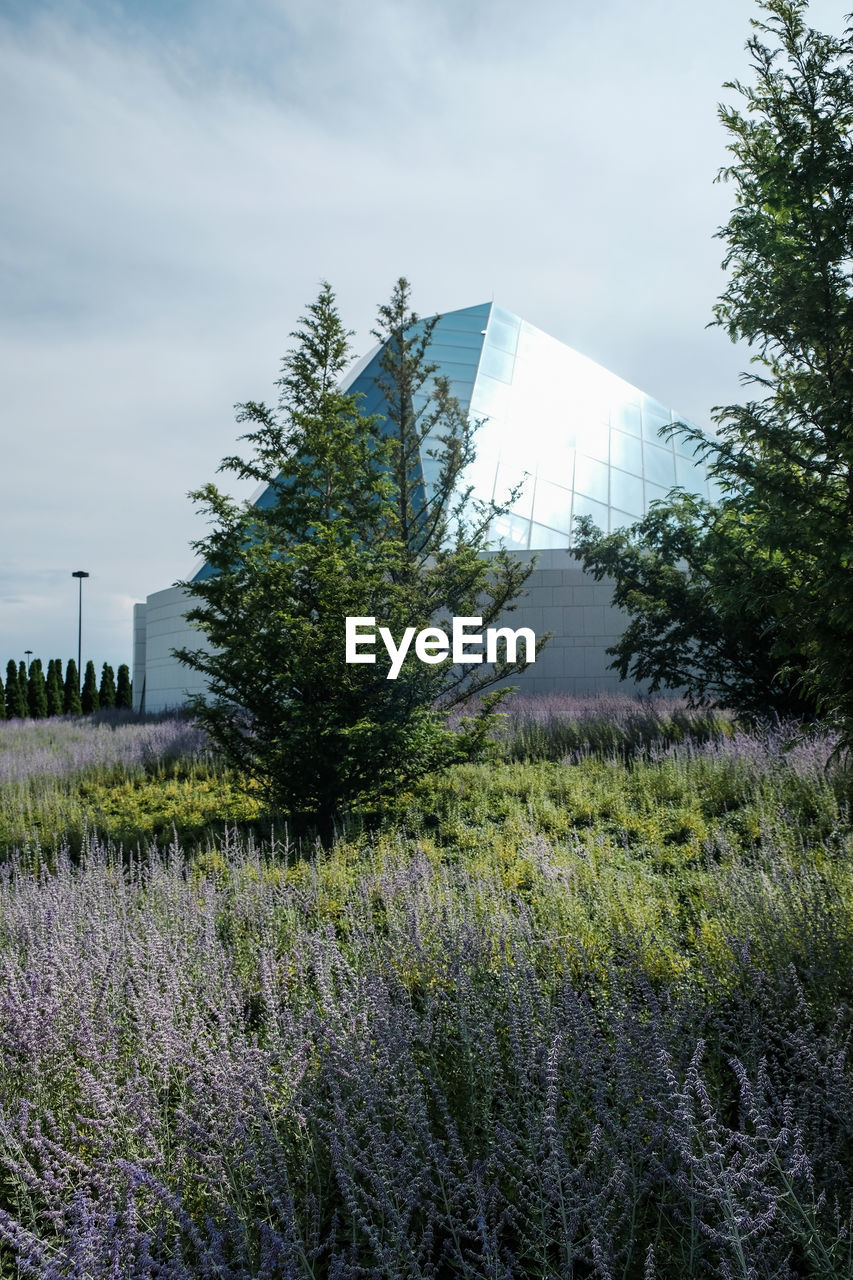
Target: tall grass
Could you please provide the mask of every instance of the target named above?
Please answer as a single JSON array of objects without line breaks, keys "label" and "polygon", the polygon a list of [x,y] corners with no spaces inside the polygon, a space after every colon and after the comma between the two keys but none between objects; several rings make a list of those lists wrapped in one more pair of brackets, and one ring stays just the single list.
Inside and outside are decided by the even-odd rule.
[{"label": "tall grass", "polygon": [[[574,746],[567,764],[558,720],[539,760],[464,766],[394,797],[374,830],[352,828],[329,850],[257,845],[233,828],[186,853],[176,841],[120,850],[88,834],[77,857],[60,848],[49,871],[22,847],[0,869],[0,1273],[93,1280],[430,1277],[644,1280],[713,1276],[753,1280],[853,1277],[853,1092],[848,1048],[853,1004],[853,872],[848,779],[828,764],[833,742],[786,732],[641,733],[626,761],[627,711],[608,739]],[[153,788],[159,764],[101,762],[95,768],[141,769]]]}]

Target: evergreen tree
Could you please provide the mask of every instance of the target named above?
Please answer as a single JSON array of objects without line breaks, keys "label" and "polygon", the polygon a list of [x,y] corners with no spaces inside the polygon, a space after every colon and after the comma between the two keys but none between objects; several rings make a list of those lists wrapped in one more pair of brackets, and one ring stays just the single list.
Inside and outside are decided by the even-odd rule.
[{"label": "evergreen tree", "polygon": [[105,662],[102,668],[102,673],[98,697],[100,709],[116,707],[116,695],[115,678],[113,668]]},{"label": "evergreen tree", "polygon": [[49,663],[46,684],[48,717],[62,716],[63,712],[63,693],[61,659],[51,659]]},{"label": "evergreen tree", "polygon": [[82,715],[82,706],[80,694],[77,664],[73,658],[67,661],[63,695],[63,714]]},{"label": "evergreen tree", "polygon": [[[18,679],[22,695],[24,705],[26,708],[27,702],[28,674],[27,665],[22,659],[18,665]],[[25,710],[24,714],[25,716],[29,713]]]},{"label": "evergreen tree", "polygon": [[3,686],[2,678],[0,678],[0,720],[5,720],[7,716],[5,698],[5,692]]},{"label": "evergreen tree", "polygon": [[91,714],[98,711],[99,707],[97,678],[93,661],[89,660],[86,666],[83,686],[81,694],[81,702],[83,715]]},{"label": "evergreen tree", "polygon": [[[274,500],[255,506],[235,503],[211,484],[193,495],[212,516],[213,532],[195,544],[214,574],[183,586],[199,601],[186,615],[203,630],[213,650],[180,650],[176,656],[208,678],[210,697],[195,699],[195,713],[230,760],[262,781],[272,798],[295,816],[322,823],[361,795],[386,789],[480,750],[498,695],[491,696],[461,734],[447,727],[448,708],[525,665],[524,661],[458,668],[433,652],[425,662],[412,655],[392,679],[386,654],[378,650],[375,663],[345,661],[345,618],[372,616],[398,640],[407,628],[441,627],[449,614],[482,617],[485,626],[513,602],[530,570],[508,555],[485,558],[487,527],[499,508],[481,508],[469,526],[459,490],[461,472],[473,457],[472,427],[425,356],[432,330],[408,310],[408,284],[400,280],[379,321],[389,348],[383,367],[388,418],[364,417],[358,396],[338,390],[350,345],[327,284],[293,336],[297,342],[283,363],[279,414],[254,401],[242,406],[239,421],[251,422],[251,458],[227,457],[220,468],[268,485]],[[418,482],[421,445],[431,450],[435,480],[427,494]],[[416,413],[412,396],[429,388],[427,407]]]},{"label": "evergreen tree", "polygon": [[27,686],[27,699],[29,715],[34,719],[46,718],[48,713],[47,695],[44,674],[40,658],[35,658],[30,663]]},{"label": "evergreen tree", "polygon": [[127,664],[121,664],[118,669],[117,674],[117,681],[115,699],[115,706],[118,708],[132,708],[132,687],[130,677],[129,668]]},{"label": "evergreen tree", "polygon": [[[676,499],[644,529],[656,534],[666,519],[691,548],[689,557],[660,558],[662,542],[635,542],[617,573],[625,609],[637,620],[618,647],[618,664],[659,670],[664,682],[678,687],[692,670],[711,696],[719,686],[718,653],[746,642],[746,700],[763,684],[835,721],[848,748],[853,746],[853,231],[853,26],[836,38],[806,26],[807,0],[758,0],[762,18],[751,20],[751,84],[730,83],[742,105],[719,108],[733,161],[718,177],[734,186],[734,209],[718,236],[725,244],[729,282],[714,309],[715,324],[752,348],[751,371],[741,377],[757,398],[715,409],[716,440],[682,423],[669,429],[691,440],[722,488],[723,498],[714,511],[688,512],[686,528]],[[614,540],[585,528],[582,535],[585,564],[613,574]],[[711,615],[716,638],[710,650],[694,623]],[[712,549],[719,560],[709,565],[702,556]]]},{"label": "evergreen tree", "polygon": [[6,676],[6,710],[8,719],[19,718],[26,718],[27,710],[25,694],[21,687],[19,669],[13,659],[8,661]]}]

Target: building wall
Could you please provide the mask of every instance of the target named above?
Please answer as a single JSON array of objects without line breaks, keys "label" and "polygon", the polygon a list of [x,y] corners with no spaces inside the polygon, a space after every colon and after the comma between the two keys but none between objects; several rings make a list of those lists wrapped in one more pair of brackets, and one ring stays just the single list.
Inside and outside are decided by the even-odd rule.
[{"label": "building wall", "polygon": [[[551,630],[552,636],[532,666],[511,681],[524,693],[534,694],[563,691],[578,695],[604,691],[640,692],[639,687],[629,681],[620,682],[615,672],[608,669],[611,660],[605,651],[620,636],[626,624],[625,614],[611,605],[612,585],[607,579],[597,583],[580,568],[567,551],[550,550],[536,553],[536,565],[517,608],[504,619],[504,625],[531,627],[538,637]],[[144,711],[155,712],[180,707],[192,693],[205,691],[203,677],[181,665],[171,655],[172,648],[205,646],[204,636],[183,619],[189,598],[182,589],[173,587],[149,596],[146,604],[135,607],[134,690],[141,700],[144,683]],[[519,553],[528,563],[532,553]]]},{"label": "building wall", "polygon": [[[182,588],[172,587],[148,596],[146,603],[135,608],[144,612],[144,627],[142,613],[137,632],[139,638],[134,650],[134,688],[139,688],[141,709],[147,712],[158,712],[177,708],[185,704],[191,695],[205,692],[205,683],[201,674],[182,665],[172,655],[172,650],[179,647],[208,648],[206,641],[201,632],[187,623],[184,614],[189,605],[188,596]],[[144,695],[143,685],[136,673],[139,666],[144,672]]]}]

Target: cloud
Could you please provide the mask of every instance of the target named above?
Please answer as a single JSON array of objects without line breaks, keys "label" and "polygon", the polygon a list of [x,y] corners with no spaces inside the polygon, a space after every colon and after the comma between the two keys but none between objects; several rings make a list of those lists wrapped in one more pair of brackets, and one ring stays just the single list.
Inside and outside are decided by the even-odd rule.
[{"label": "cloud", "polygon": [[0,363],[4,384],[0,535],[16,584],[0,619],[0,648],[16,649],[53,612],[56,635],[67,636],[68,602],[37,585],[47,565],[90,566],[90,621],[113,664],[130,655],[125,601],[169,584],[193,564],[189,541],[202,533],[186,492],[213,477],[220,457],[234,450],[234,402],[269,397],[288,335],[323,277],[333,282],[358,352],[368,347],[375,308],[401,272],[411,277],[422,314],[495,299],[700,422],[715,402],[737,396],[736,370],[745,360],[705,326],[722,281],[713,230],[727,215],[730,194],[710,182],[725,153],[714,109],[722,80],[742,71],[746,20],[740,0],[721,0],[712,18],[669,0],[606,0],[597,8],[538,0],[521,7],[502,0],[343,3],[284,0],[78,4],[6,5],[0,24],[0,103],[5,194],[0,209]]}]

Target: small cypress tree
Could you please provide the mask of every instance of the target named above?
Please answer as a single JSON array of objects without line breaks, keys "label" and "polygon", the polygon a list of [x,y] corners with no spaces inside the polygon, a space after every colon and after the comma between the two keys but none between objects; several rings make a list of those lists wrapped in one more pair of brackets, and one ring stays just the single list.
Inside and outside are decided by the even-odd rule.
[{"label": "small cypress tree", "polygon": [[[26,708],[27,701],[28,673],[26,664],[22,659],[18,666],[18,680],[21,691],[23,704]],[[28,714],[26,709],[22,712],[25,716]]]},{"label": "small cypress tree", "polygon": [[10,719],[27,717],[27,710],[25,699],[21,689],[19,677],[19,670],[14,660],[9,660],[7,667],[5,700],[7,717]]},{"label": "small cypress tree", "polygon": [[115,699],[115,706],[118,708],[132,708],[132,685],[130,679],[129,668],[127,664],[121,664],[118,669],[117,676],[117,683]]},{"label": "small cypress tree", "polygon": [[30,718],[37,719],[46,718],[48,713],[48,706],[45,680],[41,660],[35,657],[30,664],[27,685],[27,701]]},{"label": "small cypress tree", "polygon": [[53,659],[49,661],[46,685],[48,713],[49,717],[61,716],[63,712],[63,693],[61,660]]},{"label": "small cypress tree", "polygon": [[98,711],[99,707],[97,680],[93,661],[89,660],[86,665],[83,687],[81,695],[82,714],[91,714]]},{"label": "small cypress tree", "polygon": [[0,720],[5,720],[7,715],[6,711],[5,698],[2,678],[0,678]]},{"label": "small cypress tree", "polygon": [[64,686],[63,703],[63,714],[81,715],[82,711],[77,665],[73,658],[67,662]]},{"label": "small cypress tree", "polygon": [[116,704],[116,690],[114,672],[112,667],[105,662],[103,665],[100,686],[98,695],[100,708],[114,708]]}]

